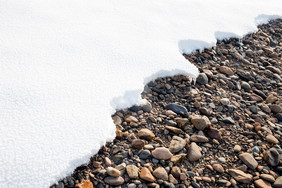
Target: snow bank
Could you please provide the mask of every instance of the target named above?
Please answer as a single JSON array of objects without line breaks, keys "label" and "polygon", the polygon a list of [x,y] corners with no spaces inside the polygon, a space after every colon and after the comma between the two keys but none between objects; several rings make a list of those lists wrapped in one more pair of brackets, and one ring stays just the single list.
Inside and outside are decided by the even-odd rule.
[{"label": "snow bank", "polygon": [[[264,22],[271,17],[264,15],[279,15],[282,11],[280,0],[234,1],[218,0],[210,1],[188,0],[117,0],[50,0],[46,1],[36,0],[2,0],[0,8],[0,153],[0,187],[48,187],[57,180],[69,174],[79,165],[88,161],[90,156],[98,151],[101,145],[114,138],[115,127],[112,122],[111,115],[115,109],[128,107],[136,102],[140,97],[140,93],[147,82],[160,76],[170,76],[181,73],[196,76],[198,72],[196,68],[185,60],[180,52],[188,53],[198,48],[209,47],[215,44],[216,38],[223,34],[227,38],[230,31],[232,35],[240,36],[256,30],[256,25]],[[254,20],[258,15],[259,21]]]}]

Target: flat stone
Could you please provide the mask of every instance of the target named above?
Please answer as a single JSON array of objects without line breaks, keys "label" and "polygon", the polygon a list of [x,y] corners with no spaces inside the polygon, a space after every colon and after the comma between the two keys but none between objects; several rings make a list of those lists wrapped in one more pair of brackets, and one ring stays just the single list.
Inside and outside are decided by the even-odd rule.
[{"label": "flat stone", "polygon": [[186,143],[186,141],[182,138],[177,136],[173,136],[173,137],[170,144],[169,149],[170,152],[175,153],[179,152],[180,151],[185,147]]},{"label": "flat stone", "polygon": [[136,122],[134,123],[138,122],[138,119],[136,117],[132,116],[127,116],[125,119],[126,122]]},{"label": "flat stone", "polygon": [[141,170],[140,174],[140,178],[146,181],[154,183],[152,182],[155,182],[155,179],[148,168],[144,167],[142,167]]},{"label": "flat stone", "polygon": [[251,94],[249,97],[251,101],[262,102],[263,100],[263,98],[258,95],[254,94]]},{"label": "flat stone", "polygon": [[193,124],[195,128],[199,130],[203,130],[211,125],[210,120],[205,116],[195,115],[191,117],[192,124]]},{"label": "flat stone", "polygon": [[161,180],[167,181],[168,179],[168,175],[166,171],[163,167],[159,167],[157,168],[153,171],[153,175],[158,179],[163,179]]},{"label": "flat stone", "polygon": [[266,103],[273,103],[278,100],[278,98],[272,95],[269,95],[265,100]]},{"label": "flat stone", "polygon": [[172,164],[177,164],[183,162],[187,154],[182,153],[182,154],[175,155],[171,157],[170,161],[174,163]]},{"label": "flat stone", "polygon": [[279,113],[281,113],[282,111],[282,107],[280,105],[276,104],[272,104],[270,107],[271,111],[276,114]]},{"label": "flat stone", "polygon": [[131,179],[137,179],[138,177],[139,172],[139,168],[134,165],[129,165],[127,166],[126,167],[126,171],[128,175],[130,178]]},{"label": "flat stone", "polygon": [[145,144],[144,140],[138,139],[134,139],[131,144],[133,145],[131,146],[135,149],[138,149],[139,150],[143,148]]},{"label": "flat stone", "polygon": [[106,177],[104,180],[105,183],[110,185],[117,186],[122,185],[124,183],[124,179],[121,177]]},{"label": "flat stone", "polygon": [[181,115],[183,117],[188,118],[189,116],[187,109],[183,106],[173,103],[169,104],[166,106],[166,108],[167,110],[171,110],[177,114]]},{"label": "flat stone", "polygon": [[188,160],[192,162],[199,160],[202,156],[201,152],[198,145],[196,143],[192,142],[189,147],[188,150]]},{"label": "flat stone", "polygon": [[278,144],[279,143],[278,139],[277,139],[272,135],[267,135],[265,139],[267,140],[265,141],[269,141],[267,142],[274,144]]},{"label": "flat stone", "polygon": [[184,132],[180,129],[172,126],[165,126],[165,128],[172,132],[176,134],[181,134]]},{"label": "flat stone", "polygon": [[121,172],[119,170],[112,167],[108,167],[106,170],[108,175],[112,176],[113,177],[117,177],[121,176]]},{"label": "flat stone", "polygon": [[249,92],[251,89],[251,87],[247,82],[243,81],[241,85],[241,88],[244,89],[244,90]]},{"label": "flat stone", "polygon": [[155,137],[154,133],[150,130],[145,128],[142,128],[142,129],[138,131],[138,137],[142,139],[149,140],[149,141],[154,139]]},{"label": "flat stone", "polygon": [[273,148],[271,148],[268,150],[263,152],[263,157],[266,162],[270,165],[273,166],[277,166],[279,163],[279,154],[277,150]]},{"label": "flat stone", "polygon": [[220,72],[225,74],[228,75],[234,75],[234,73],[231,68],[230,68],[226,66],[220,66],[219,69]]},{"label": "flat stone", "polygon": [[271,188],[272,187],[270,183],[261,179],[257,179],[259,180],[255,180],[254,183],[256,186],[256,187],[261,188]]},{"label": "flat stone", "polygon": [[213,164],[213,166],[212,166],[214,170],[218,171],[216,172],[224,173],[224,169],[221,164]]},{"label": "flat stone", "polygon": [[196,142],[203,143],[207,142],[210,140],[205,136],[193,134],[190,138],[190,141],[194,142],[198,143]]},{"label": "flat stone", "polygon": [[243,153],[239,155],[239,157],[249,168],[254,169],[258,166],[258,163],[250,153]]},{"label": "flat stone", "polygon": [[220,131],[218,129],[211,127],[208,129],[207,130],[207,136],[211,137],[209,138],[220,140],[222,137]]},{"label": "flat stone", "polygon": [[253,177],[251,174],[244,173],[243,171],[236,169],[229,169],[228,172],[236,181],[247,184],[251,182]]},{"label": "flat stone", "polygon": [[153,157],[160,160],[167,160],[169,159],[173,156],[172,153],[169,151],[170,150],[164,147],[161,147],[157,148],[154,150],[152,152]]},{"label": "flat stone", "polygon": [[261,173],[260,178],[269,182],[274,183],[275,181],[275,179],[272,175],[268,174],[262,174]]},{"label": "flat stone", "polygon": [[225,123],[231,124],[235,124],[235,121],[230,117],[225,117],[225,119],[224,117],[222,121]]}]

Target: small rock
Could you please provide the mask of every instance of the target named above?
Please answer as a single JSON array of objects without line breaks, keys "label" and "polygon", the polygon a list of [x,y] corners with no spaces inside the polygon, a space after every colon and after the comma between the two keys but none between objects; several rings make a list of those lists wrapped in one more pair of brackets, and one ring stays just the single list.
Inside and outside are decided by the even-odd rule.
[{"label": "small rock", "polygon": [[206,136],[198,135],[195,134],[190,137],[190,141],[194,142],[198,143],[196,142],[204,143],[209,141],[209,140]]},{"label": "small rock", "polygon": [[228,172],[235,180],[242,183],[246,183],[247,184],[251,182],[253,177],[251,174],[244,173],[243,171],[235,169],[229,169]]},{"label": "small rock", "polygon": [[239,145],[235,145],[234,148],[234,152],[240,152],[241,151],[241,147]]},{"label": "small rock", "polygon": [[272,187],[270,183],[261,179],[257,179],[259,180],[255,180],[254,183],[256,186],[256,187],[261,188],[271,188]]},{"label": "small rock", "polygon": [[277,139],[272,135],[267,135],[266,137],[266,141],[267,141],[273,144],[278,144],[279,143],[278,139]]},{"label": "small rock", "polygon": [[174,184],[178,184],[177,178],[176,180],[172,174],[170,174],[168,178],[169,178],[169,182]]},{"label": "small rock", "polygon": [[189,116],[187,109],[183,106],[173,103],[169,104],[166,106],[167,111],[168,110],[171,110],[176,113],[182,116],[183,117],[184,117],[188,118]]},{"label": "small rock", "polygon": [[201,152],[198,145],[196,143],[192,142],[189,147],[188,152],[188,160],[192,162],[199,160],[202,156]]},{"label": "small rock", "polygon": [[176,153],[180,151],[185,147],[186,143],[186,141],[180,137],[176,136],[173,136],[172,140],[169,147],[169,151],[173,153]]},{"label": "small rock", "polygon": [[140,174],[140,178],[146,181],[154,183],[152,182],[155,182],[155,179],[148,168],[144,167],[142,167],[141,170]]},{"label": "small rock", "polygon": [[270,107],[271,111],[276,114],[279,113],[281,113],[282,111],[282,107],[280,105],[276,104],[272,104]]},{"label": "small rock", "polygon": [[78,184],[77,183],[75,187],[78,188],[93,188],[93,186],[92,182],[88,180],[86,180],[82,181],[82,182]]},{"label": "small rock", "polygon": [[167,181],[168,179],[168,175],[166,171],[163,167],[159,167],[157,168],[153,171],[153,175],[158,179],[163,179],[161,180]]},{"label": "small rock", "polygon": [[183,162],[187,154],[182,153],[182,154],[175,155],[171,157],[170,161],[174,163],[172,164],[177,164]]},{"label": "small rock", "polygon": [[121,172],[118,170],[112,167],[109,167],[106,169],[108,174],[109,175],[113,177],[117,177],[121,176]]},{"label": "small rock", "polygon": [[254,169],[258,166],[258,163],[250,153],[243,153],[239,155],[239,157],[249,168]]},{"label": "small rock", "polygon": [[155,137],[154,133],[150,130],[145,128],[142,128],[142,129],[138,131],[138,136],[139,138],[149,140],[149,141],[154,139]]},{"label": "small rock", "polygon": [[275,179],[272,175],[268,174],[262,174],[261,173],[260,178],[272,183],[276,182],[275,181]]},{"label": "small rock", "polygon": [[273,148],[271,148],[268,150],[263,152],[263,157],[266,162],[272,166],[277,166],[279,163],[279,154],[277,150]]},{"label": "small rock", "polygon": [[213,164],[212,168],[213,166],[213,170],[214,168],[217,172],[224,173],[224,169],[221,164]]},{"label": "small rock", "polygon": [[214,139],[221,140],[221,134],[219,130],[215,128],[211,127],[207,130],[207,134],[210,138]]},{"label": "small rock", "polygon": [[198,77],[197,77],[196,81],[201,84],[204,85],[208,83],[208,78],[206,74],[204,73],[199,73]]},{"label": "small rock", "polygon": [[132,116],[127,116],[125,119],[126,122],[136,122],[134,123],[138,122],[138,119],[136,117]]},{"label": "small rock", "polygon": [[170,150],[164,147],[161,147],[157,148],[154,150],[152,152],[153,157],[160,160],[167,160],[169,159],[173,156],[172,153],[169,151]]},{"label": "small rock", "polygon": [[205,116],[195,115],[191,117],[192,124],[193,124],[195,128],[199,130],[203,130],[211,125],[210,120]]},{"label": "small rock", "polygon": [[181,171],[179,167],[176,166],[172,167],[171,172],[171,173],[175,178],[179,178],[181,173]]},{"label": "small rock", "polygon": [[124,179],[121,177],[106,177],[104,180],[105,183],[110,185],[117,186],[122,185],[124,183]]},{"label": "small rock", "polygon": [[126,165],[126,170],[128,175],[130,178],[131,179],[137,179],[138,178],[139,168],[134,165],[128,165],[127,167]]},{"label": "small rock", "polygon": [[151,154],[149,150],[144,150],[139,154],[139,158],[142,159],[146,160],[147,159],[151,156]]},{"label": "small rock", "polygon": [[226,66],[220,66],[219,69],[220,72],[225,74],[228,75],[234,75],[234,73],[231,68],[230,68]]},{"label": "small rock", "polygon": [[118,155],[114,155],[112,158],[112,160],[115,164],[119,164],[123,162],[123,156],[119,154],[116,154]]},{"label": "small rock", "polygon": [[251,87],[247,82],[243,81],[241,85],[241,88],[244,89],[244,90],[249,92],[251,89]]},{"label": "small rock", "polygon": [[225,123],[231,124],[235,124],[234,120],[230,117],[225,117],[225,119],[224,117],[222,121]]},{"label": "small rock", "polygon": [[176,134],[181,134],[184,132],[180,129],[172,126],[165,126],[165,128],[172,132]]},{"label": "small rock", "polygon": [[222,98],[220,101],[222,105],[226,105],[225,106],[230,104],[230,102],[228,98]]},{"label": "small rock", "polygon": [[143,140],[139,139],[134,139],[131,144],[133,145],[131,146],[135,149],[138,149],[139,150],[143,148],[145,144],[145,143]]},{"label": "small rock", "polygon": [[265,99],[266,103],[273,103],[278,100],[278,98],[272,95],[270,95]]}]

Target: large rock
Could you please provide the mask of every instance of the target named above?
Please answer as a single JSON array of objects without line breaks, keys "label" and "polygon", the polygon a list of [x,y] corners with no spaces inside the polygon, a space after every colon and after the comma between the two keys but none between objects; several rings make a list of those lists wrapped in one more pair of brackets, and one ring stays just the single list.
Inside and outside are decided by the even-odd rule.
[{"label": "large rock", "polygon": [[250,174],[244,173],[243,171],[236,169],[229,169],[228,172],[233,178],[239,182],[248,184],[249,183],[252,181],[253,176]]},{"label": "large rock", "polygon": [[168,110],[171,110],[176,113],[182,116],[183,117],[184,117],[188,118],[189,116],[187,109],[183,106],[173,103],[169,104],[166,106],[167,111]]},{"label": "large rock", "polygon": [[129,165],[127,166],[126,167],[126,171],[128,175],[130,178],[131,179],[137,179],[138,177],[139,172],[139,168],[134,165]]},{"label": "large rock", "polygon": [[155,137],[154,133],[150,130],[145,128],[142,128],[142,129],[138,131],[138,136],[139,138],[149,140],[149,141],[154,139]]},{"label": "large rock", "polygon": [[273,166],[277,166],[279,163],[279,154],[277,150],[273,148],[271,148],[268,150],[263,152],[263,157],[266,162],[270,165]]},{"label": "large rock", "polygon": [[169,147],[169,151],[173,153],[176,153],[180,151],[185,147],[186,143],[186,141],[182,138],[177,136],[173,136],[172,140]]},{"label": "large rock", "polygon": [[153,171],[153,175],[158,179],[163,179],[161,180],[167,181],[168,179],[168,175],[166,171],[163,167],[159,167],[157,168]]},{"label": "large rock", "polygon": [[105,183],[113,186],[118,186],[123,184],[124,183],[124,179],[121,177],[106,177],[104,180]]},{"label": "large rock", "polygon": [[192,142],[189,147],[188,152],[188,160],[192,162],[199,160],[202,156],[201,152],[198,145],[196,143]]},{"label": "large rock", "polygon": [[144,167],[142,167],[141,170],[140,174],[140,178],[146,181],[154,183],[152,182],[155,182],[155,179],[148,168]]},{"label": "large rock", "polygon": [[160,147],[158,148],[157,148],[154,150],[152,152],[153,157],[160,160],[167,160],[169,159],[174,155],[169,151],[170,150],[164,147]]},{"label": "large rock", "polygon": [[195,128],[199,130],[203,130],[211,125],[211,124],[210,120],[205,116],[195,115],[191,117],[192,124],[193,124]]},{"label": "large rock", "polygon": [[239,155],[239,157],[249,168],[254,169],[258,166],[258,163],[250,153],[243,153]]}]

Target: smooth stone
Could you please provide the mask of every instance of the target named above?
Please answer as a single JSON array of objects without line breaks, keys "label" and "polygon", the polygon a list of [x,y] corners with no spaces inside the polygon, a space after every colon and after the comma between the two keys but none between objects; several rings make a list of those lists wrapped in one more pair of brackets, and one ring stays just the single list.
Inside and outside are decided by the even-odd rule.
[{"label": "smooth stone", "polygon": [[226,106],[230,104],[230,102],[228,98],[223,98],[220,100],[221,104]]},{"label": "smooth stone", "polygon": [[225,123],[231,124],[235,124],[235,121],[230,117],[225,117],[225,119],[224,117],[222,121]]},{"label": "smooth stone", "polygon": [[243,81],[241,85],[241,88],[245,90],[246,91],[250,91],[251,89],[251,87],[247,82]]},{"label": "smooth stone", "polygon": [[252,169],[256,169],[256,168],[258,165],[258,163],[250,153],[243,153],[239,155],[239,157],[248,167]]},{"label": "smooth stone", "polygon": [[180,129],[172,126],[165,126],[165,128],[172,132],[176,134],[181,134],[184,132]]},{"label": "smooth stone", "polygon": [[127,166],[126,167],[126,171],[128,175],[130,178],[131,179],[137,179],[138,177],[139,172],[139,168],[134,165],[129,165]]},{"label": "smooth stone", "polygon": [[187,154],[182,153],[182,154],[175,155],[171,157],[170,161],[174,163],[172,164],[177,164],[183,162]]},{"label": "smooth stone", "polygon": [[154,150],[152,152],[153,157],[160,160],[167,160],[169,159],[174,155],[169,151],[170,150],[164,147],[160,147],[158,148],[157,148]]},{"label": "smooth stone", "polygon": [[88,180],[83,180],[85,181],[80,182],[82,183],[76,184],[76,188],[93,188],[93,186],[92,182]]},{"label": "smooth stone", "polygon": [[121,176],[121,172],[119,170],[112,167],[108,167],[106,170],[108,175],[112,176],[113,177],[117,177]]},{"label": "smooth stone", "polygon": [[235,145],[233,150],[235,151],[233,152],[240,152],[241,150],[241,146],[237,145]]},{"label": "smooth stone", "polygon": [[199,160],[202,156],[201,152],[198,145],[194,142],[192,142],[189,147],[188,150],[188,160],[192,162]]},{"label": "smooth stone", "polygon": [[275,181],[275,179],[272,175],[268,174],[262,174],[261,173],[260,178],[272,183],[276,182]]},{"label": "smooth stone", "polygon": [[124,183],[124,179],[121,177],[106,177],[104,180],[105,183],[110,185],[117,186],[122,185]]},{"label": "smooth stone", "polygon": [[169,147],[169,151],[173,153],[176,153],[180,151],[185,147],[186,143],[186,141],[182,138],[177,136],[173,136],[172,140]]},{"label": "smooth stone", "polygon": [[208,83],[208,78],[206,74],[204,73],[199,73],[198,78],[197,76],[196,81],[200,84],[204,85]]},{"label": "smooth stone", "polygon": [[255,180],[254,183],[256,186],[256,187],[261,188],[271,188],[272,187],[270,183],[261,179],[257,179],[259,180]]},{"label": "smooth stone", "polygon": [[269,141],[267,142],[274,144],[278,144],[279,143],[278,139],[277,139],[272,135],[267,135],[265,139],[267,140],[265,141]]},{"label": "smooth stone", "polygon": [[279,163],[279,156],[280,158],[278,151],[276,149],[272,148],[268,149],[270,150],[264,151],[263,156],[264,160],[270,165],[273,166],[277,166]]},{"label": "smooth stone", "polygon": [[139,158],[142,159],[146,160],[147,159],[151,156],[151,152],[148,150],[144,150],[139,154]]},{"label": "smooth stone", "polygon": [[163,179],[161,180],[167,181],[168,179],[168,175],[166,171],[163,167],[159,167],[157,168],[153,171],[153,175],[158,179]]},{"label": "smooth stone", "polygon": [[219,69],[220,72],[225,74],[228,75],[234,75],[234,73],[231,68],[230,68],[226,66],[220,66]]},{"label": "smooth stone", "polygon": [[134,139],[131,143],[133,148],[136,149],[140,150],[141,149],[143,148],[145,144],[144,140],[138,139]]},{"label": "smooth stone", "polygon": [[149,141],[154,139],[155,137],[154,133],[150,130],[145,128],[142,128],[142,129],[138,131],[138,137],[142,139],[144,139]]},{"label": "smooth stone", "polygon": [[170,103],[172,104],[169,104],[165,107],[167,110],[171,110],[176,113],[182,116],[183,117],[188,118],[189,116],[187,109],[183,106],[173,103]]},{"label": "smooth stone", "polygon": [[194,142],[198,142],[203,143],[210,141],[209,140],[206,136],[197,135],[195,134],[190,137],[190,141]]},{"label": "smooth stone", "polygon": [[224,169],[221,164],[213,164],[213,166],[212,166],[214,170],[218,171],[216,172],[224,173]]},{"label": "smooth stone", "polygon": [[281,105],[276,104],[272,104],[270,107],[271,111],[276,114],[279,113],[281,113],[282,112],[282,108]]},{"label": "smooth stone", "polygon": [[148,168],[144,167],[142,167],[141,170],[140,174],[140,178],[146,181],[154,183],[152,182],[155,182],[155,179]]},{"label": "smooth stone", "polygon": [[174,166],[173,168],[172,166],[171,173],[175,178],[179,178],[181,173],[181,171],[179,167],[178,166]]},{"label": "smooth stone", "polygon": [[213,139],[221,140],[222,137],[220,131],[218,129],[211,127],[207,130],[207,136],[208,136]]},{"label": "smooth stone", "polygon": [[279,176],[275,181],[273,185],[273,187],[278,188],[282,188],[282,176]]}]

